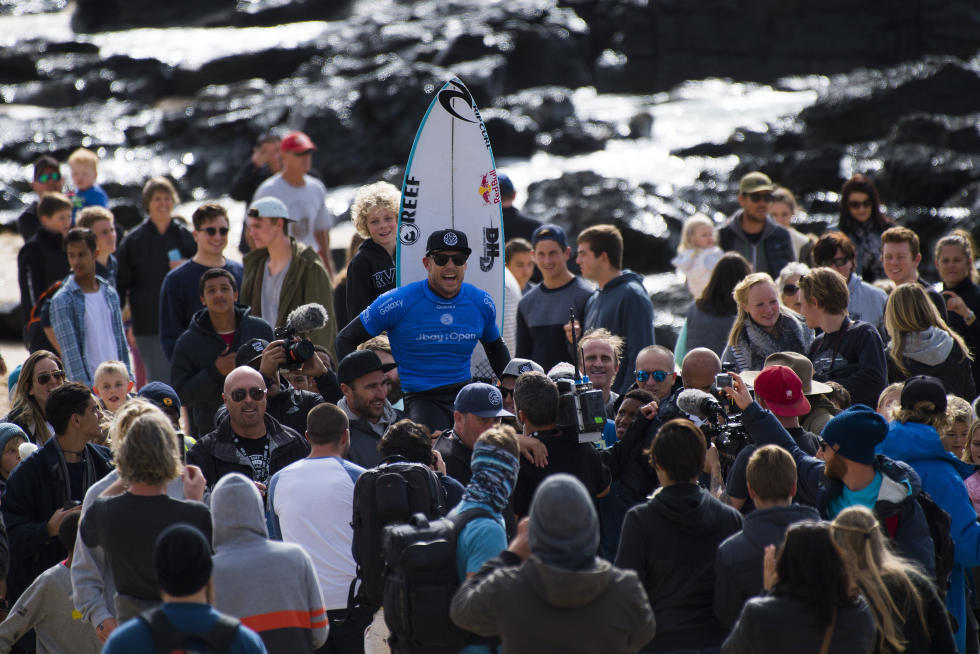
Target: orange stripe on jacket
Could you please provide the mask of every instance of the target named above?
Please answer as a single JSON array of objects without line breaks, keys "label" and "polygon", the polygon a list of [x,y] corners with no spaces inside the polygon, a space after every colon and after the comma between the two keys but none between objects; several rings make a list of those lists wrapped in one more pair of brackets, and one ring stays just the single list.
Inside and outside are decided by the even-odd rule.
[{"label": "orange stripe on jacket", "polygon": [[241,619],[242,623],[256,632],[261,632],[275,629],[292,628],[312,629],[324,626],[327,622],[325,608],[314,611],[281,611],[249,616]]}]

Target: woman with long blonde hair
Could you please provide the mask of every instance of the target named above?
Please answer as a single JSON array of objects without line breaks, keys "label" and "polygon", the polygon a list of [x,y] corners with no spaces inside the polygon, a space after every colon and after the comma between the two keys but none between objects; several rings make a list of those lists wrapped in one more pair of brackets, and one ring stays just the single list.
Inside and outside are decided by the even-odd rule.
[{"label": "woman with long blonde hair", "polygon": [[927,375],[941,379],[947,392],[965,398],[973,398],[976,394],[971,365],[972,357],[963,338],[946,324],[922,287],[915,282],[899,285],[889,296],[885,309],[885,325],[891,340],[889,344],[889,381],[901,381],[915,375]]},{"label": "woman with long blonde hair", "polygon": [[65,373],[60,359],[54,354],[46,350],[37,350],[29,356],[22,366],[11,399],[11,410],[2,421],[17,424],[28,436],[35,445],[42,446],[53,434],[53,430],[46,418],[45,407],[50,392],[65,383]]},{"label": "woman with long blonde hair", "polygon": [[738,307],[738,313],[729,335],[728,344],[722,356],[723,363],[735,364],[737,372],[763,369],[766,358],[773,353],[787,351],[804,354],[814,338],[812,332],[798,315],[781,304],[775,283],[768,273],[751,273],[734,287],[733,296]]},{"label": "woman with long blonde hair", "polygon": [[932,581],[921,572],[914,563],[894,554],[884,536],[875,515],[866,507],[857,504],[840,512],[831,524],[831,532],[845,559],[853,581],[858,587],[870,606],[878,631],[876,652],[884,653],[917,652],[952,653],[957,651],[943,601],[939,598]]}]

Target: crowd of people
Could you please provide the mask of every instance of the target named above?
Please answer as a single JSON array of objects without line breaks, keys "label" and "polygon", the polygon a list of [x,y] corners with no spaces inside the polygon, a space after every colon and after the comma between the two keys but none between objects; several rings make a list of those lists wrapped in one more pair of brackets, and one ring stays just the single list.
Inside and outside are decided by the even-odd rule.
[{"label": "crowd of people", "polygon": [[[34,163],[33,189],[39,195],[18,220],[26,242],[18,258],[28,357],[9,374],[11,410],[0,424],[0,575],[7,614],[0,626],[0,651],[64,653],[170,651],[375,653],[454,652],[978,652],[974,567],[980,566],[980,424],[977,407],[980,293],[970,234],[956,230],[936,243],[937,286],[920,278],[920,237],[886,217],[872,180],[857,174],[842,187],[840,221],[819,236],[795,231],[796,199],[760,171],[740,178],[737,211],[723,226],[697,215],[685,223],[675,263],[694,299],[674,348],[655,343],[654,308],[641,276],[623,267],[623,236],[614,225],[597,223],[573,235],[520,213],[511,179],[498,173],[506,248],[502,316],[489,293],[464,281],[471,250],[465,232],[448,228],[424,235],[426,279],[396,288],[399,190],[384,181],[360,187],[349,210],[357,235],[343,268],[331,259],[325,188],[311,172],[315,144],[302,132],[262,137],[229,191],[248,208],[239,218],[214,201],[198,205],[189,222],[175,215],[176,189],[166,178],[149,179],[142,192],[148,218],[124,234],[115,222],[91,152],[82,148],[69,158],[73,190],[65,195],[60,162],[46,155]],[[224,255],[233,219],[243,221],[242,264]]]}]

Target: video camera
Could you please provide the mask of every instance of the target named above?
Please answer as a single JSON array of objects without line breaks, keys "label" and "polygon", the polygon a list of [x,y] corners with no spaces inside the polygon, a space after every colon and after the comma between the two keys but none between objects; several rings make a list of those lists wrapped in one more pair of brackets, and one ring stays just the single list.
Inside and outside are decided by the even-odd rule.
[{"label": "video camera", "polygon": [[575,379],[562,379],[556,380],[559,390],[558,414],[556,418],[556,426],[564,433],[574,435],[579,443],[595,442],[601,440],[606,418],[602,390],[594,389],[588,377],[580,374],[578,337],[574,327],[576,319],[574,308],[570,308],[569,312],[572,328],[575,375]]},{"label": "video camera", "polygon": [[752,441],[741,420],[742,414],[727,397],[722,396],[720,401],[714,394],[696,389],[685,389],[678,396],[677,405],[680,410],[690,415],[698,417],[704,421],[700,427],[706,438],[714,443],[718,450],[723,477],[727,478],[728,471],[740,451]]},{"label": "video camera", "polygon": [[284,340],[283,349],[286,355],[287,360],[280,368],[287,370],[295,370],[301,368],[305,362],[315,355],[315,346],[309,339],[299,337],[298,333],[307,333],[324,327],[328,319],[328,315],[323,306],[317,303],[309,303],[298,307],[288,314],[285,325],[276,327],[274,331],[274,338]]}]

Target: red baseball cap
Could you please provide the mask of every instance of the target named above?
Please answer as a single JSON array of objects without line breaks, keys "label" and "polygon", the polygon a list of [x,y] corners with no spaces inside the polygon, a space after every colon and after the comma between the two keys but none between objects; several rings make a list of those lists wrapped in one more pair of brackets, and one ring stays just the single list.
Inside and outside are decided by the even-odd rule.
[{"label": "red baseball cap", "polygon": [[805,415],[810,412],[811,407],[803,392],[801,380],[793,370],[787,366],[778,365],[764,368],[758,375],[755,380],[754,388],[756,395],[764,399],[770,410],[776,415],[789,417]]},{"label": "red baseball cap", "polygon": [[294,131],[287,134],[281,141],[280,148],[282,152],[306,153],[311,150],[317,150],[315,145],[308,135],[300,131]]}]

